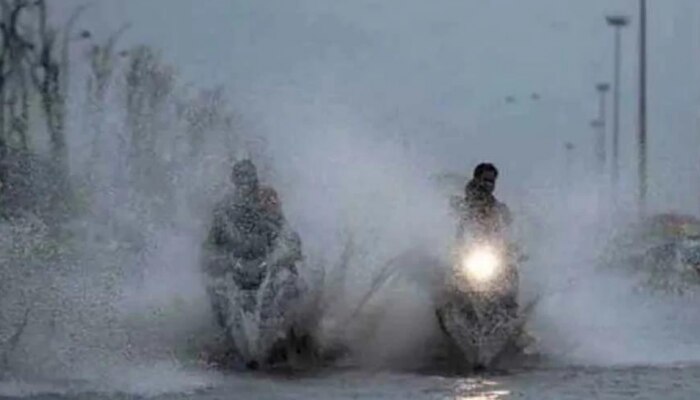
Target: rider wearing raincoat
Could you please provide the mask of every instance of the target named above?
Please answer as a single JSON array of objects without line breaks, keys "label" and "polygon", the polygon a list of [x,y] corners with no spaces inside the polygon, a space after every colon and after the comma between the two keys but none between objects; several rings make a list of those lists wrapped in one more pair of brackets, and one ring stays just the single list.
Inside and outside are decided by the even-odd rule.
[{"label": "rider wearing raincoat", "polygon": [[[219,325],[230,334],[239,353],[243,353],[244,359],[259,359],[270,352],[280,331],[286,332],[294,318],[293,313],[307,289],[299,275],[302,258],[301,241],[298,234],[292,230],[284,217],[276,191],[270,187],[260,186],[255,165],[249,159],[235,163],[231,176],[232,188],[214,208],[212,223],[204,247],[203,269],[207,278],[207,289],[214,314]],[[258,333],[245,335],[250,318],[255,319]]]}]

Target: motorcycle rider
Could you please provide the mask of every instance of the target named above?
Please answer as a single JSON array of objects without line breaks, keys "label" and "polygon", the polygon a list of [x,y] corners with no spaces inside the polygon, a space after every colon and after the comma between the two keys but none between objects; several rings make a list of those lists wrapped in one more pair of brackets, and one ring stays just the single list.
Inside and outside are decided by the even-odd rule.
[{"label": "motorcycle rider", "polygon": [[488,236],[504,234],[505,229],[510,225],[512,218],[508,207],[496,199],[494,193],[499,172],[497,168],[491,163],[481,163],[473,170],[473,178],[466,184],[464,196],[458,204],[459,218],[458,237],[462,238],[467,230],[472,230],[475,234]]},{"label": "motorcycle rider", "polygon": [[[460,241],[468,233],[475,238],[502,241],[510,257],[520,257],[518,249],[507,240],[507,231],[512,221],[511,213],[505,204],[497,200],[494,194],[499,171],[492,163],[480,163],[475,167],[472,178],[465,187],[464,196],[458,204],[459,222],[457,236]],[[509,263],[509,279],[512,283],[512,290],[503,300],[503,305],[507,308],[513,310],[517,309],[517,287],[518,278],[514,263]]]},{"label": "motorcycle rider", "polygon": [[[290,229],[282,212],[276,192],[271,187],[261,187],[255,165],[249,160],[243,160],[234,164],[230,178],[233,186],[218,204],[214,208],[212,224],[205,245],[205,254],[204,269],[211,281],[224,277],[228,273],[233,273],[233,279],[241,290],[256,290],[262,282],[267,268],[284,263],[295,271],[294,263],[301,260],[301,242],[298,235]],[[222,307],[222,294],[213,288],[217,285],[209,285],[209,291],[217,321],[224,328],[226,323]]]}]

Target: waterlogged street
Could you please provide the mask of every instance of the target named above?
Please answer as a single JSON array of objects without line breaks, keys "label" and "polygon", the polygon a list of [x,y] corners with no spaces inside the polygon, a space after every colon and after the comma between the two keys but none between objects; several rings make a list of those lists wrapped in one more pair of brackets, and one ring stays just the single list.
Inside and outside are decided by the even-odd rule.
[{"label": "waterlogged street", "polygon": [[[466,378],[420,375],[348,373],[319,378],[285,381],[264,379],[260,384],[242,390],[252,398],[267,399],[300,399],[317,398],[340,399],[381,399],[480,400],[521,399],[525,400],[552,399],[580,400],[597,398],[612,399],[694,399],[700,396],[700,367],[671,367],[667,368],[645,367],[629,368],[565,368],[517,372],[503,375],[494,375]],[[202,398],[214,399],[225,398],[222,387],[201,393]],[[236,391],[236,384],[226,390]]]},{"label": "waterlogged street", "polygon": [[567,400],[602,399],[655,399],[684,400],[697,399],[700,394],[700,366],[670,366],[666,367],[593,368],[578,367],[538,369],[500,374],[469,377],[444,376],[429,374],[407,374],[383,372],[329,371],[312,376],[300,377],[263,376],[250,374],[221,376],[192,374],[180,376],[177,383],[163,376],[159,378],[145,373],[143,377],[153,381],[140,383],[129,390],[112,390],[83,387],[79,384],[36,384],[4,382],[0,384],[0,396],[38,400],[61,399],[179,399],[211,400],[222,399],[294,400],[315,399],[367,399],[390,400],[411,399],[424,400],[507,400],[511,399],[530,400],[557,399]]}]

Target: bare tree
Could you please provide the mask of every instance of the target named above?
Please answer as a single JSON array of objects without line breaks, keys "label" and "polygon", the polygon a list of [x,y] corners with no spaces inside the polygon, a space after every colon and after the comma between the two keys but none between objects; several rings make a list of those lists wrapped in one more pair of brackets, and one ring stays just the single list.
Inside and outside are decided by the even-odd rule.
[{"label": "bare tree", "polygon": [[21,118],[28,118],[28,89],[26,83],[26,70],[23,62],[25,54],[33,49],[34,45],[26,39],[21,31],[20,23],[22,15],[32,6],[28,0],[0,0],[0,7],[1,16],[0,21],[0,159],[4,159],[8,150],[8,124],[26,138],[26,120],[22,120],[23,126],[19,125],[14,114],[8,122],[7,107],[9,100],[8,90],[13,77],[19,77],[14,81],[19,83],[19,88],[15,86],[15,93],[19,90],[22,104]]},{"label": "bare tree", "polygon": [[[68,173],[66,133],[67,102],[70,67],[69,47],[74,27],[79,17],[87,8],[86,6],[78,7],[70,17],[63,32],[62,43],[57,44],[60,31],[48,25],[48,12],[46,0],[35,0],[31,3],[36,10],[36,39],[36,45],[29,46],[33,51],[27,52],[30,75],[35,86],[41,98],[41,102],[51,145],[51,158],[63,176],[67,177]],[[24,2],[23,0],[14,1]]]},{"label": "bare tree", "polygon": [[181,109],[179,115],[185,123],[185,127],[187,134],[190,159],[200,156],[204,143],[207,139],[207,134],[217,130],[226,129],[228,115],[227,106],[223,87],[215,87],[217,88],[201,90],[195,98],[189,99],[181,104]]},{"label": "bare tree", "polygon": [[32,79],[41,97],[41,102],[51,143],[51,159],[62,172],[67,172],[67,150],[65,134],[65,92],[61,85],[61,76],[60,63],[56,55],[56,44],[57,31],[47,26],[47,9],[45,0],[37,0],[36,5],[38,9],[38,45],[30,60]]},{"label": "bare tree", "polygon": [[131,25],[125,24],[108,38],[104,44],[93,44],[90,49],[88,54],[88,58],[90,65],[90,71],[91,75],[88,80],[88,93],[90,100],[98,104],[104,103],[107,90],[112,80],[116,68],[119,57],[128,54],[123,52],[115,53],[115,47],[119,39]]},{"label": "bare tree", "polygon": [[[70,70],[70,63],[71,59],[70,54],[70,43],[75,39],[74,34],[76,24],[83,13],[89,8],[88,3],[77,7],[70,16],[65,25],[62,34],[61,56],[60,61],[60,69],[64,72],[60,74],[59,86],[63,91],[64,98],[66,96],[69,88]],[[86,39],[90,37],[89,31],[83,30],[77,38],[80,39]],[[45,0],[42,0],[43,5],[38,5],[44,8],[44,19],[45,17],[46,9]]]},{"label": "bare tree", "polygon": [[12,82],[7,89],[6,107],[9,114],[9,118],[6,133],[8,146],[17,149],[21,152],[25,153],[29,151],[29,134],[28,130],[29,122],[29,88],[25,71],[21,70],[17,72],[17,79]]},{"label": "bare tree", "polygon": [[[129,53],[115,51],[119,39],[130,26],[130,24],[126,24],[109,36],[104,43],[93,43],[88,50],[87,55],[90,69],[86,87],[86,95],[85,114],[91,137],[91,144],[90,165],[97,165],[101,156],[101,149],[104,130],[104,111],[110,86],[114,83],[115,72],[119,67],[119,59],[124,57]],[[99,172],[94,168],[88,168],[85,172],[92,181]]]},{"label": "bare tree", "polygon": [[126,86],[126,99],[127,125],[129,132],[129,167],[133,181],[138,188],[147,192],[155,190],[153,186],[155,175],[159,173],[160,168],[156,145],[158,136],[163,129],[162,120],[169,104],[169,100],[175,87],[175,73],[173,68],[163,63],[159,54],[151,48],[146,46],[138,46],[129,51],[129,63],[125,74]]}]

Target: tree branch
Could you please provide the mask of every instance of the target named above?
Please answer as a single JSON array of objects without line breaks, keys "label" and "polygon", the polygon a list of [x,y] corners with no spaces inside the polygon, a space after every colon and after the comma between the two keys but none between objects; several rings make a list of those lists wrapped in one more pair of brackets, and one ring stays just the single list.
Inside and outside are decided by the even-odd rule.
[{"label": "tree branch", "polygon": [[112,52],[114,47],[119,39],[127,30],[131,28],[132,24],[130,23],[125,23],[115,32],[108,38],[105,48],[110,53]]},{"label": "tree branch", "polygon": [[68,90],[69,78],[69,65],[70,59],[69,48],[70,50],[69,42],[70,42],[73,29],[79,18],[93,3],[80,5],[75,9],[66,23],[63,33],[61,55],[61,64],[63,71],[60,81],[61,90],[66,91]]}]

